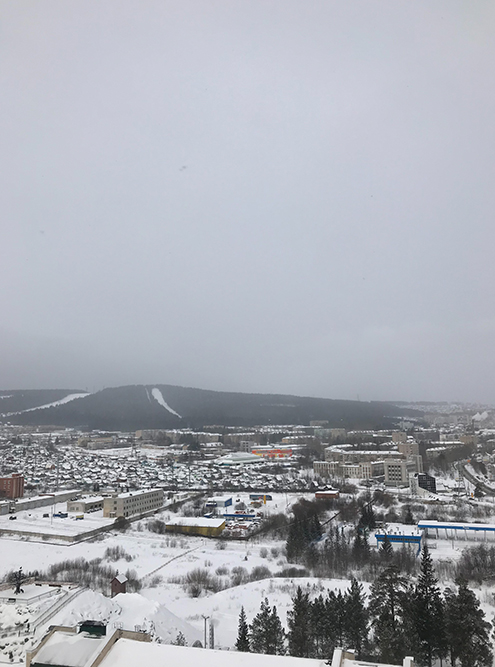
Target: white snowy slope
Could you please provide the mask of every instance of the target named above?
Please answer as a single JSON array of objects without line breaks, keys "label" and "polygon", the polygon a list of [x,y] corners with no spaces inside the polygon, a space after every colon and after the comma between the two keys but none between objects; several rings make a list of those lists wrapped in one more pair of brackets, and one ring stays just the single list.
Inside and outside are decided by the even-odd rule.
[{"label": "white snowy slope", "polygon": [[83,398],[91,394],[88,391],[83,393],[78,393],[70,394],[59,400],[50,403],[35,407],[15,412],[6,413],[6,414],[2,416],[9,416],[16,415],[38,410],[54,407],[65,404],[77,399]]},{"label": "white snowy slope", "polygon": [[168,405],[165,401],[161,392],[158,388],[157,389],[156,387],[152,389],[152,395],[155,400],[163,407],[172,414],[182,419],[181,415],[179,414]]}]

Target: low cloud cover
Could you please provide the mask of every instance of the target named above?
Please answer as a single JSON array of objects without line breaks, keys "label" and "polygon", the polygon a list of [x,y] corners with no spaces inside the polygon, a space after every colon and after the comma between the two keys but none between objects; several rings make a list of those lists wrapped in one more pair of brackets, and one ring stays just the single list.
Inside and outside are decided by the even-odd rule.
[{"label": "low cloud cover", "polygon": [[2,2],[0,199],[2,211],[0,383],[4,388],[71,387],[91,390],[117,384],[164,383],[227,390],[290,393],[334,398],[495,401],[494,223],[494,139],[495,9],[492,4],[455,0],[349,2],[285,0],[207,0],[197,3],[182,0],[39,2]]}]

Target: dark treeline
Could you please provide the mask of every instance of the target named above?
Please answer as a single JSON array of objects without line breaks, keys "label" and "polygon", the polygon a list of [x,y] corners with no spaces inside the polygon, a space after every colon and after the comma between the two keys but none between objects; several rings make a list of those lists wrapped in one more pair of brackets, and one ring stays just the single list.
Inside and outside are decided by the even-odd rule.
[{"label": "dark treeline", "polygon": [[241,611],[236,649],[240,651],[277,654],[331,660],[334,648],[354,649],[359,659],[369,659],[391,664],[402,664],[404,656],[412,656],[419,665],[430,667],[437,661],[448,661],[452,667],[491,667],[493,659],[490,636],[491,624],[487,622],[476,595],[468,588],[466,580],[458,579],[455,590],[448,589],[441,594],[427,546],[422,551],[420,571],[416,583],[412,585],[394,564],[382,569],[372,585],[369,597],[364,593],[362,585],[353,579],[346,593],[330,591],[313,599],[300,586],[292,600],[292,607],[287,616],[288,632],[284,631],[275,607],[271,608],[268,599],[263,600],[259,612],[249,625],[243,608]]}]

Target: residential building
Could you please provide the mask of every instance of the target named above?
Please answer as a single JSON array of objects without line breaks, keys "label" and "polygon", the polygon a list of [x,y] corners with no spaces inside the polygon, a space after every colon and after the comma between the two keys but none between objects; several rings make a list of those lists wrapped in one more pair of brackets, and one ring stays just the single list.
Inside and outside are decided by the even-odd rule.
[{"label": "residential building", "polygon": [[411,439],[412,440],[402,441],[398,442],[397,445],[399,453],[405,456],[415,455],[419,455],[419,446],[417,442]]},{"label": "residential building", "polygon": [[251,453],[253,449],[255,449],[258,445],[257,441],[251,440],[241,440],[239,443],[239,451],[244,452]]},{"label": "residential building", "polygon": [[325,461],[339,461],[343,463],[358,463],[366,461],[372,461],[390,459],[399,459],[403,456],[396,450],[391,450],[366,449],[360,450],[354,449],[350,445],[332,446],[325,448]]},{"label": "residential building", "polygon": [[408,472],[414,472],[423,473],[423,459],[421,455],[417,454],[412,454],[408,456],[407,455],[406,464]]},{"label": "residential building", "polygon": [[314,472],[323,477],[352,478],[359,479],[367,479],[384,475],[384,466],[383,461],[364,461],[357,463],[343,463],[339,461],[314,461],[313,466]]},{"label": "residential building", "polygon": [[115,597],[117,594],[126,593],[126,586],[128,579],[124,574],[117,574],[111,582],[111,597]]},{"label": "residential building", "polygon": [[9,477],[4,477],[0,478],[0,497],[11,499],[22,498],[24,494],[24,479],[23,475],[16,473]]}]

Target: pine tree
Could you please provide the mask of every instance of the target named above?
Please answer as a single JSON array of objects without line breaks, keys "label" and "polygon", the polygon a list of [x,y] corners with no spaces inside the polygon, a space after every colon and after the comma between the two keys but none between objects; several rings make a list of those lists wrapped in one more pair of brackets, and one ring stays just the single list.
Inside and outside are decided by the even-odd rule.
[{"label": "pine tree", "polygon": [[345,627],[346,605],[346,599],[340,590],[335,597],[335,633],[338,647],[344,646],[345,640]]},{"label": "pine tree", "polygon": [[358,658],[360,658],[367,640],[368,634],[368,612],[365,605],[365,598],[362,585],[354,578],[353,578],[349,589],[345,597],[344,636],[346,648],[354,648]]},{"label": "pine tree", "polygon": [[236,644],[235,644],[237,651],[244,652],[250,652],[249,633],[249,629],[244,608],[242,605],[239,617],[238,628],[238,634]]},{"label": "pine tree", "polygon": [[415,521],[411,510],[411,508],[408,504],[405,509],[406,509],[404,519],[404,523],[407,525],[414,525]]},{"label": "pine tree", "polygon": [[356,529],[355,535],[352,548],[352,554],[356,564],[360,565],[362,561],[363,546],[362,542],[361,533],[360,529]]},{"label": "pine tree", "polygon": [[295,519],[289,524],[286,545],[287,562],[297,562],[303,552],[306,545],[306,540],[303,534],[302,523],[300,520]]},{"label": "pine tree", "polygon": [[309,518],[309,533],[310,541],[315,541],[321,539],[322,535],[322,530],[320,522],[316,513]]},{"label": "pine tree", "polygon": [[271,610],[267,597],[261,602],[260,611],[255,617],[251,625],[250,638],[251,651],[256,653],[285,655],[285,633],[282,626],[275,606]]},{"label": "pine tree", "polygon": [[311,643],[309,657],[314,658],[323,656],[324,630],[324,601],[322,595],[320,595],[311,602],[309,604],[309,621],[311,636]]},{"label": "pine tree", "polygon": [[370,616],[374,632],[374,640],[380,656],[380,661],[391,664],[400,664],[406,654],[407,640],[406,624],[407,624],[406,612],[407,598],[409,587],[405,578],[400,575],[396,567],[392,566],[385,569],[374,582],[372,586],[369,606]]},{"label": "pine tree", "polygon": [[187,642],[185,637],[183,633],[179,631],[174,642],[171,643],[178,646],[187,646]]},{"label": "pine tree", "polygon": [[273,606],[269,622],[269,637],[270,639],[267,652],[274,655],[285,655],[285,632],[283,628],[275,606]]},{"label": "pine tree", "polygon": [[289,655],[299,657],[309,657],[310,653],[311,639],[310,608],[309,596],[308,593],[303,593],[301,587],[298,586],[296,594],[292,600],[292,609],[287,613],[288,625],[288,649]]},{"label": "pine tree", "polygon": [[393,548],[387,533],[385,533],[384,538],[379,550],[380,556],[386,560],[391,560],[393,556]]},{"label": "pine tree", "polygon": [[369,530],[373,530],[376,526],[376,522],[374,512],[371,504],[368,503],[361,508],[361,515],[358,526]]},{"label": "pine tree", "polygon": [[432,561],[426,543],[422,550],[420,572],[417,583],[410,601],[409,614],[411,626],[411,637],[414,655],[419,664],[423,664],[432,667],[433,659],[443,657],[445,653],[444,616],[443,603],[437,579],[435,575]]},{"label": "pine tree", "polygon": [[266,597],[261,603],[259,613],[254,618],[250,627],[250,643],[251,651],[255,653],[269,653],[268,649],[270,645],[270,639],[268,636],[270,626],[271,608]]},{"label": "pine tree", "polygon": [[311,543],[306,549],[304,555],[304,563],[308,569],[314,570],[317,566],[320,560],[320,553],[315,544]]},{"label": "pine tree", "polygon": [[476,596],[468,587],[464,580],[459,580],[457,594],[447,589],[445,596],[445,617],[446,639],[452,667],[456,667],[458,660],[462,667],[492,667],[493,657],[489,632],[492,625],[486,621],[484,613]]}]

